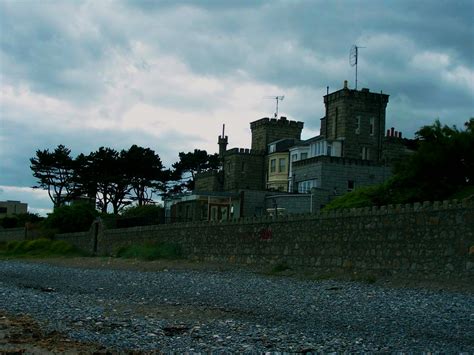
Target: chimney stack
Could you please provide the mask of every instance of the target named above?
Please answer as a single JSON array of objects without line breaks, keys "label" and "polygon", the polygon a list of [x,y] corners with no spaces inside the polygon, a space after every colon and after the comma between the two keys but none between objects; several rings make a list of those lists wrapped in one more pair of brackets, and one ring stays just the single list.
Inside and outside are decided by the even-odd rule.
[{"label": "chimney stack", "polygon": [[344,80],[344,89],[348,89],[348,81],[346,80]]}]

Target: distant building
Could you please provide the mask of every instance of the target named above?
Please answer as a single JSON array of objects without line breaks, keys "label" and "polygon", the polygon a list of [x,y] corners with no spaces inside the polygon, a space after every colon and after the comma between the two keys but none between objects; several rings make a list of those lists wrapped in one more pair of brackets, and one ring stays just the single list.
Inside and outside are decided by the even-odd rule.
[{"label": "distant building", "polygon": [[8,200],[6,201],[0,201],[0,218],[7,217],[20,214],[24,214],[27,213],[28,205],[19,201]]}]

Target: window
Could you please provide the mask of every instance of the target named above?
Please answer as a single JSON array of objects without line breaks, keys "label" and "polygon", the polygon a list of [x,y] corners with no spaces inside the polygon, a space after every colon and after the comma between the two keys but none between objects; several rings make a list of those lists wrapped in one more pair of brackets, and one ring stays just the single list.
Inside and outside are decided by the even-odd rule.
[{"label": "window", "polygon": [[301,153],[300,157],[301,155],[301,160],[306,159],[307,159],[308,153]]},{"label": "window", "polygon": [[218,206],[211,206],[211,217],[210,219],[211,221],[218,220]]},{"label": "window", "polygon": [[276,170],[276,159],[271,159],[270,164],[270,172],[274,173]]},{"label": "window", "polygon": [[7,213],[7,207],[0,207],[0,213]]},{"label": "window", "polygon": [[299,160],[298,159],[298,155],[296,154],[292,154],[292,159],[291,157],[292,162]]},{"label": "window", "polygon": [[279,158],[279,167],[278,172],[283,173],[281,172],[286,172],[286,159],[284,158]]},{"label": "window", "polygon": [[312,187],[317,187],[317,180],[313,179],[314,180],[308,180],[299,182],[298,185],[298,192],[301,193],[309,193]]},{"label": "window", "polygon": [[348,180],[347,185],[347,191],[350,192],[354,190],[355,186],[355,182],[352,180]]},{"label": "window", "polygon": [[361,150],[361,159],[366,160],[370,160],[370,148],[366,147],[362,147]]},{"label": "window", "polygon": [[269,147],[269,153],[272,153],[276,151],[276,144],[271,144]]},{"label": "window", "polygon": [[370,120],[370,135],[374,135],[374,117],[371,117]]},{"label": "window", "polygon": [[362,117],[358,116],[356,118],[356,127],[355,134],[360,134],[361,118]]},{"label": "window", "polygon": [[332,152],[332,146],[328,144],[327,147],[327,156],[331,156]]}]

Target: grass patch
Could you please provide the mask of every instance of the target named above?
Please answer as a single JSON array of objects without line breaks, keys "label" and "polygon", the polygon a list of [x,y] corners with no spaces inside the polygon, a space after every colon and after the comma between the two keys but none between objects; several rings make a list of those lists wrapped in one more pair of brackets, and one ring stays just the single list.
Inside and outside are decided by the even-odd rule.
[{"label": "grass patch", "polygon": [[465,198],[469,198],[473,199],[474,197],[474,185],[472,186],[466,186],[460,189],[455,193],[451,196],[451,199],[456,199],[461,200]]},{"label": "grass patch", "polygon": [[292,269],[291,268],[286,262],[280,262],[273,267],[271,271],[274,273],[277,273]]},{"label": "grass patch", "polygon": [[0,243],[0,257],[42,257],[75,256],[86,256],[86,253],[82,251],[70,244],[64,241],[58,241],[43,238],[39,239],[24,241],[12,241],[5,243]]},{"label": "grass patch", "polygon": [[178,259],[182,257],[182,250],[180,245],[172,243],[165,243],[149,244],[135,244],[125,247],[118,249],[116,256],[120,258],[148,260],[169,259]]}]

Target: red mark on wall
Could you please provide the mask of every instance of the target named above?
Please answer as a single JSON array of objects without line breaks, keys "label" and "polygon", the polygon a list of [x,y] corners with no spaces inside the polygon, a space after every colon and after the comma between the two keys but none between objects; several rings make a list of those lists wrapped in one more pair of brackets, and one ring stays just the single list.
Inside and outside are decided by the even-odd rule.
[{"label": "red mark on wall", "polygon": [[263,228],[265,229],[261,229],[259,233],[260,233],[260,240],[271,240],[272,238],[272,232],[271,228]]}]

